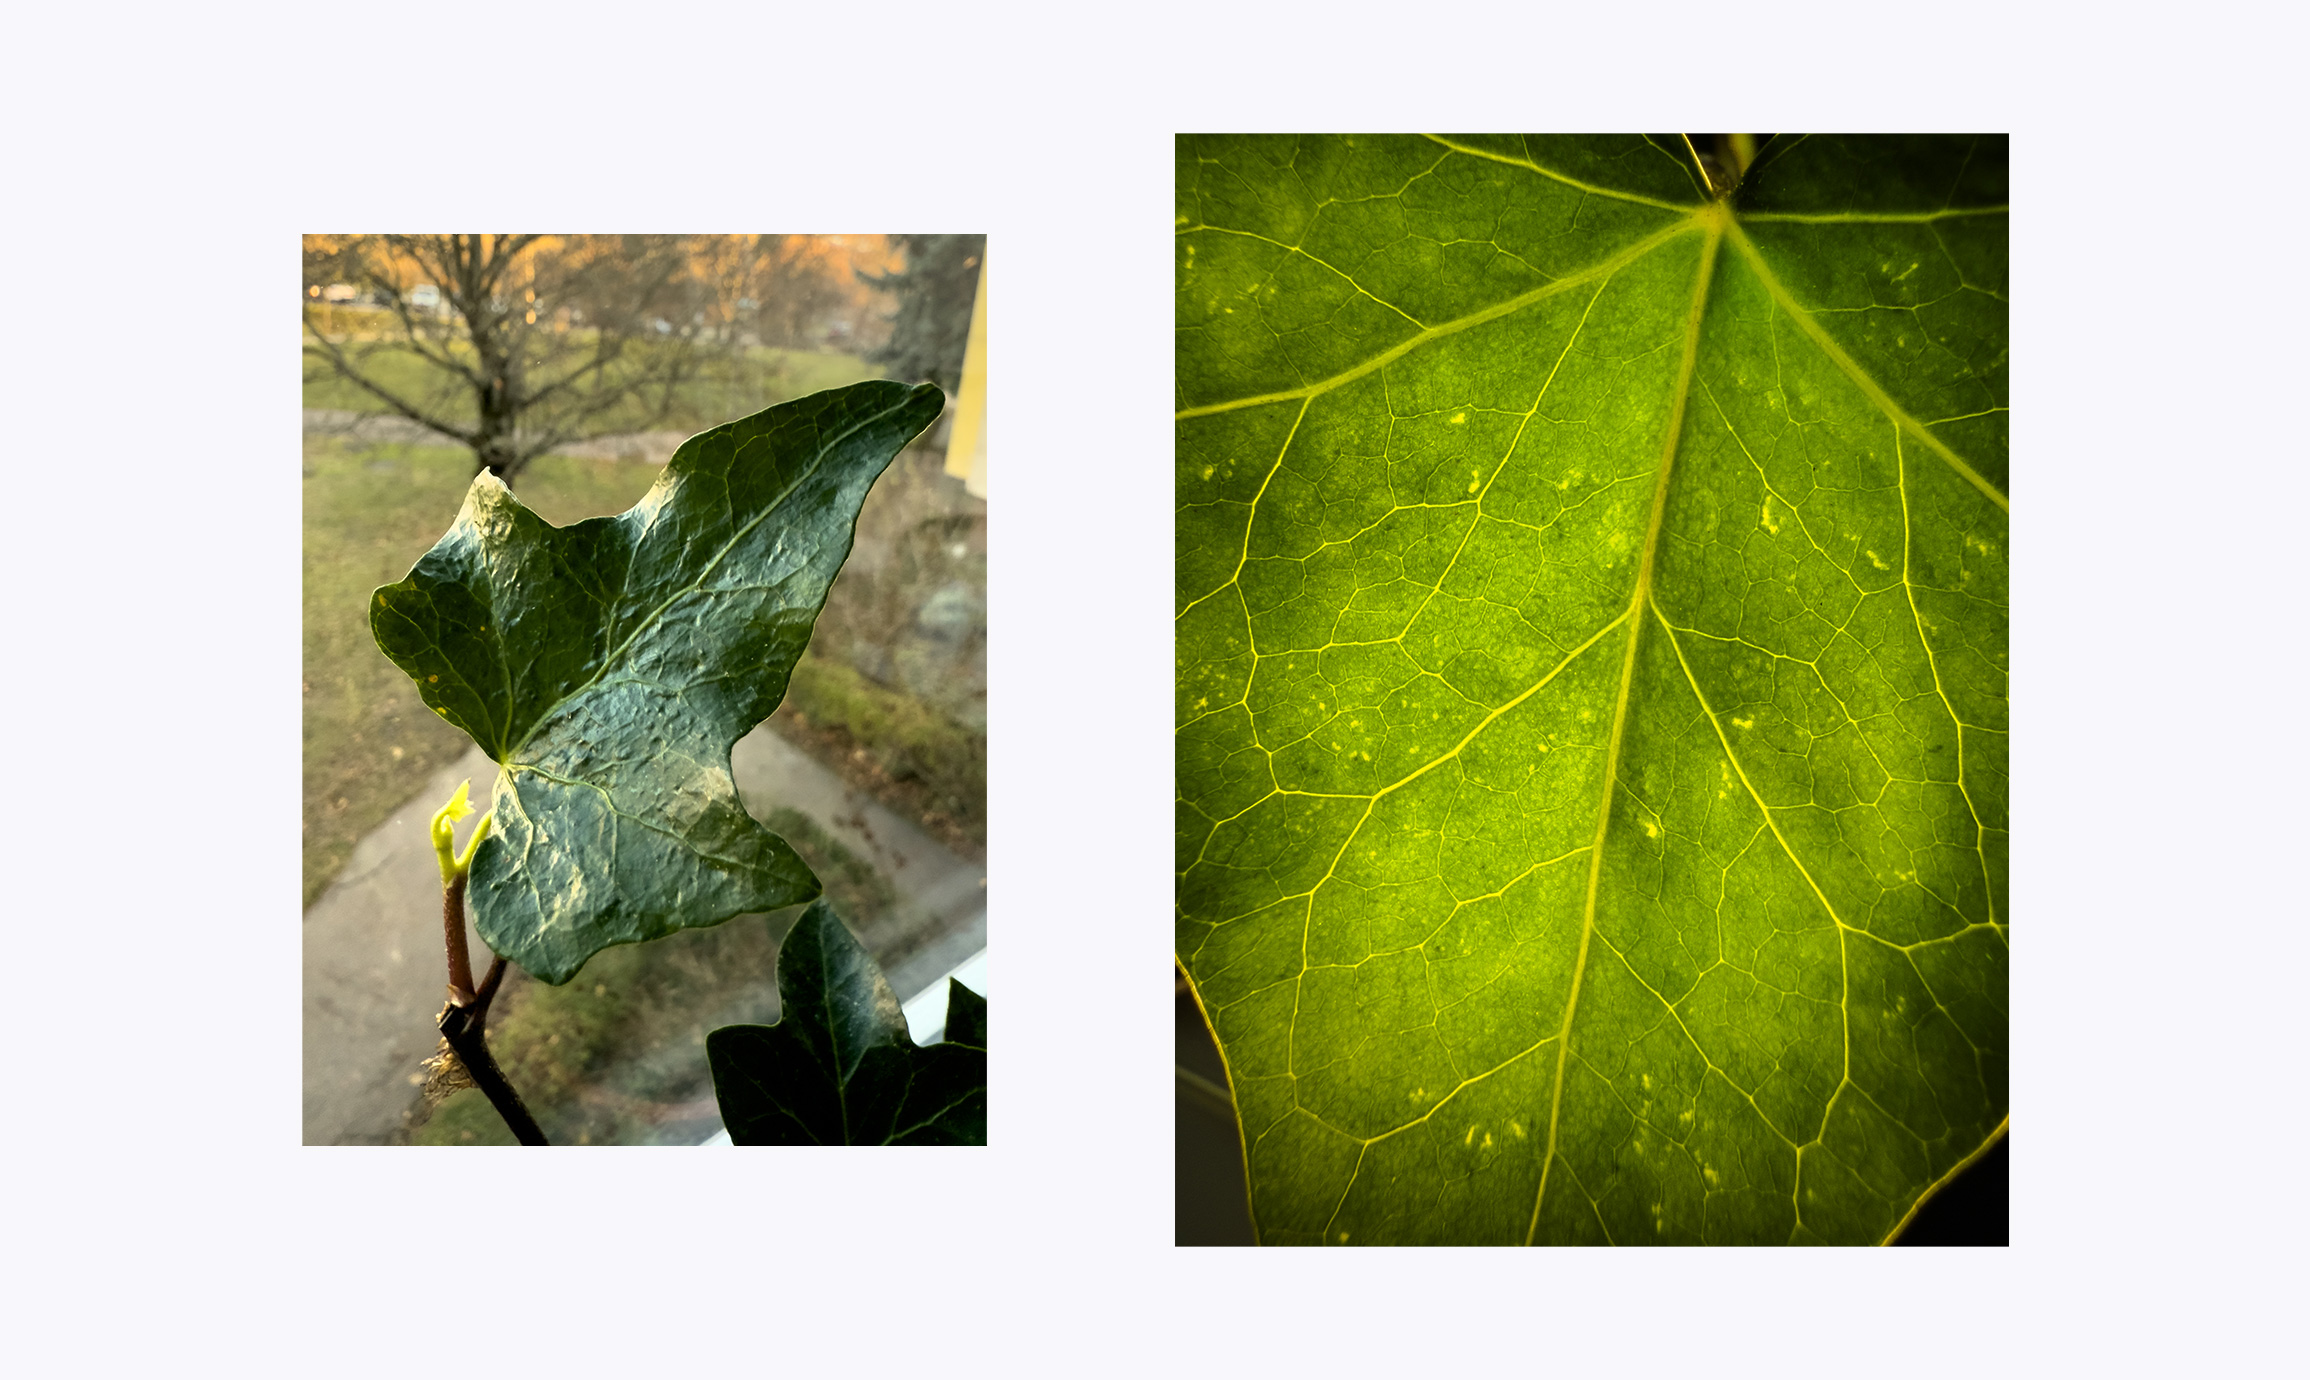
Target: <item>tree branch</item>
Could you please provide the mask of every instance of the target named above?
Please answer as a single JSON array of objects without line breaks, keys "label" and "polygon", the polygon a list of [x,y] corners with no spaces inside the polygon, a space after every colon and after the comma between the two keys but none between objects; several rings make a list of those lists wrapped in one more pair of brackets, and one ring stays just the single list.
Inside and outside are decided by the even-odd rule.
[{"label": "tree branch", "polygon": [[306,350],[322,354],[341,377],[377,398],[398,414],[467,445],[473,444],[474,435],[427,414],[374,382],[356,370],[340,348],[320,331],[309,309],[304,314],[304,323],[316,344],[309,344]]}]

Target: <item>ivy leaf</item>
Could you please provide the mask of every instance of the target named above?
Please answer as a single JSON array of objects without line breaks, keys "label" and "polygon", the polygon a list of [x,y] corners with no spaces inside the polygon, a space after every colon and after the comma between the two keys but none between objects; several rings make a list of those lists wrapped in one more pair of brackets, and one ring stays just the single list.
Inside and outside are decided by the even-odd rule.
[{"label": "ivy leaf", "polygon": [[1246,1145],[1253,1217],[1266,1243],[1877,1243],[1932,1190],[2004,1131],[2007,1113],[2007,156],[2003,137],[1774,138],[1730,198],[1718,195],[1683,137],[1470,136],[1349,138],[1182,137],[1177,149],[1177,948],[1226,1058]]},{"label": "ivy leaf", "polygon": [[982,1049],[987,1047],[986,999],[959,982],[949,979],[949,998],[943,1037],[946,1042],[972,1046]]},{"label": "ivy leaf", "polygon": [[528,510],[490,473],[477,474],[457,521],[402,582],[375,592],[371,623],[380,648],[415,680],[426,704],[471,735],[499,764],[491,831],[472,861],[468,899],[477,929],[493,950],[547,983],[564,983],[598,950],[803,901],[820,890],[807,866],[741,806],[730,772],[730,746],[776,708],[850,542],[868,486],[943,406],[939,390],[876,381],[816,394],[695,435],[676,450],[659,482],[627,513],[555,529]]},{"label": "ivy leaf", "polygon": [[[775,1026],[731,1026],[709,1032],[706,1050],[724,1122],[736,1144],[985,1144],[986,1052],[984,1045],[984,998],[950,982],[948,1039],[925,1048],[913,1044],[899,1003],[880,970],[823,899],[808,908],[782,944],[776,967],[782,1017]],[[976,1030],[976,1044],[960,1038]]]}]

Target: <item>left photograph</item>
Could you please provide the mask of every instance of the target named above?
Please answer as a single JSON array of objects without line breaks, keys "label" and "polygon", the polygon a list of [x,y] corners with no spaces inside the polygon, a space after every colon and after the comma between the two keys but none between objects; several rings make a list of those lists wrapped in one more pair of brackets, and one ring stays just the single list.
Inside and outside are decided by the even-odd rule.
[{"label": "left photograph", "polygon": [[305,1144],[986,1144],[986,239],[985,235],[311,235],[302,241],[303,623],[303,1139]]}]

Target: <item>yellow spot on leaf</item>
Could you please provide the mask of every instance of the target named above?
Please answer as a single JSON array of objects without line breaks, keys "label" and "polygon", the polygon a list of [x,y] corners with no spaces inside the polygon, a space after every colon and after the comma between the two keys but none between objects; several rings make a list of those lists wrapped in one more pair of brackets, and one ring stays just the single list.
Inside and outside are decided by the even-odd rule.
[{"label": "yellow spot on leaf", "polygon": [[1449,419],[1449,424],[1461,424],[1465,422],[1467,415],[1463,412],[1455,415]]}]

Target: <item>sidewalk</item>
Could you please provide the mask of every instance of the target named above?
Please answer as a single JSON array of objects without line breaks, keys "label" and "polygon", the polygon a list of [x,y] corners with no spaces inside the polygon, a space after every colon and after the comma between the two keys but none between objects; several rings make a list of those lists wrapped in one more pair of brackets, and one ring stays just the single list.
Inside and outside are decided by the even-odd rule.
[{"label": "sidewalk", "polygon": [[[383,1144],[403,1129],[417,1103],[418,1065],[438,1043],[434,1020],[445,998],[440,881],[426,826],[460,780],[471,778],[475,803],[486,808],[497,765],[476,747],[358,844],[341,875],[304,915],[304,1144]],[[883,875],[898,899],[882,918],[860,929],[858,938],[882,962],[896,995],[904,1002],[986,945],[984,869],[956,857],[917,827],[845,785],[841,778],[762,727],[741,740],[733,751],[733,773],[742,797],[759,816],[774,804],[800,811]],[[489,950],[468,928],[477,971]]]}]

